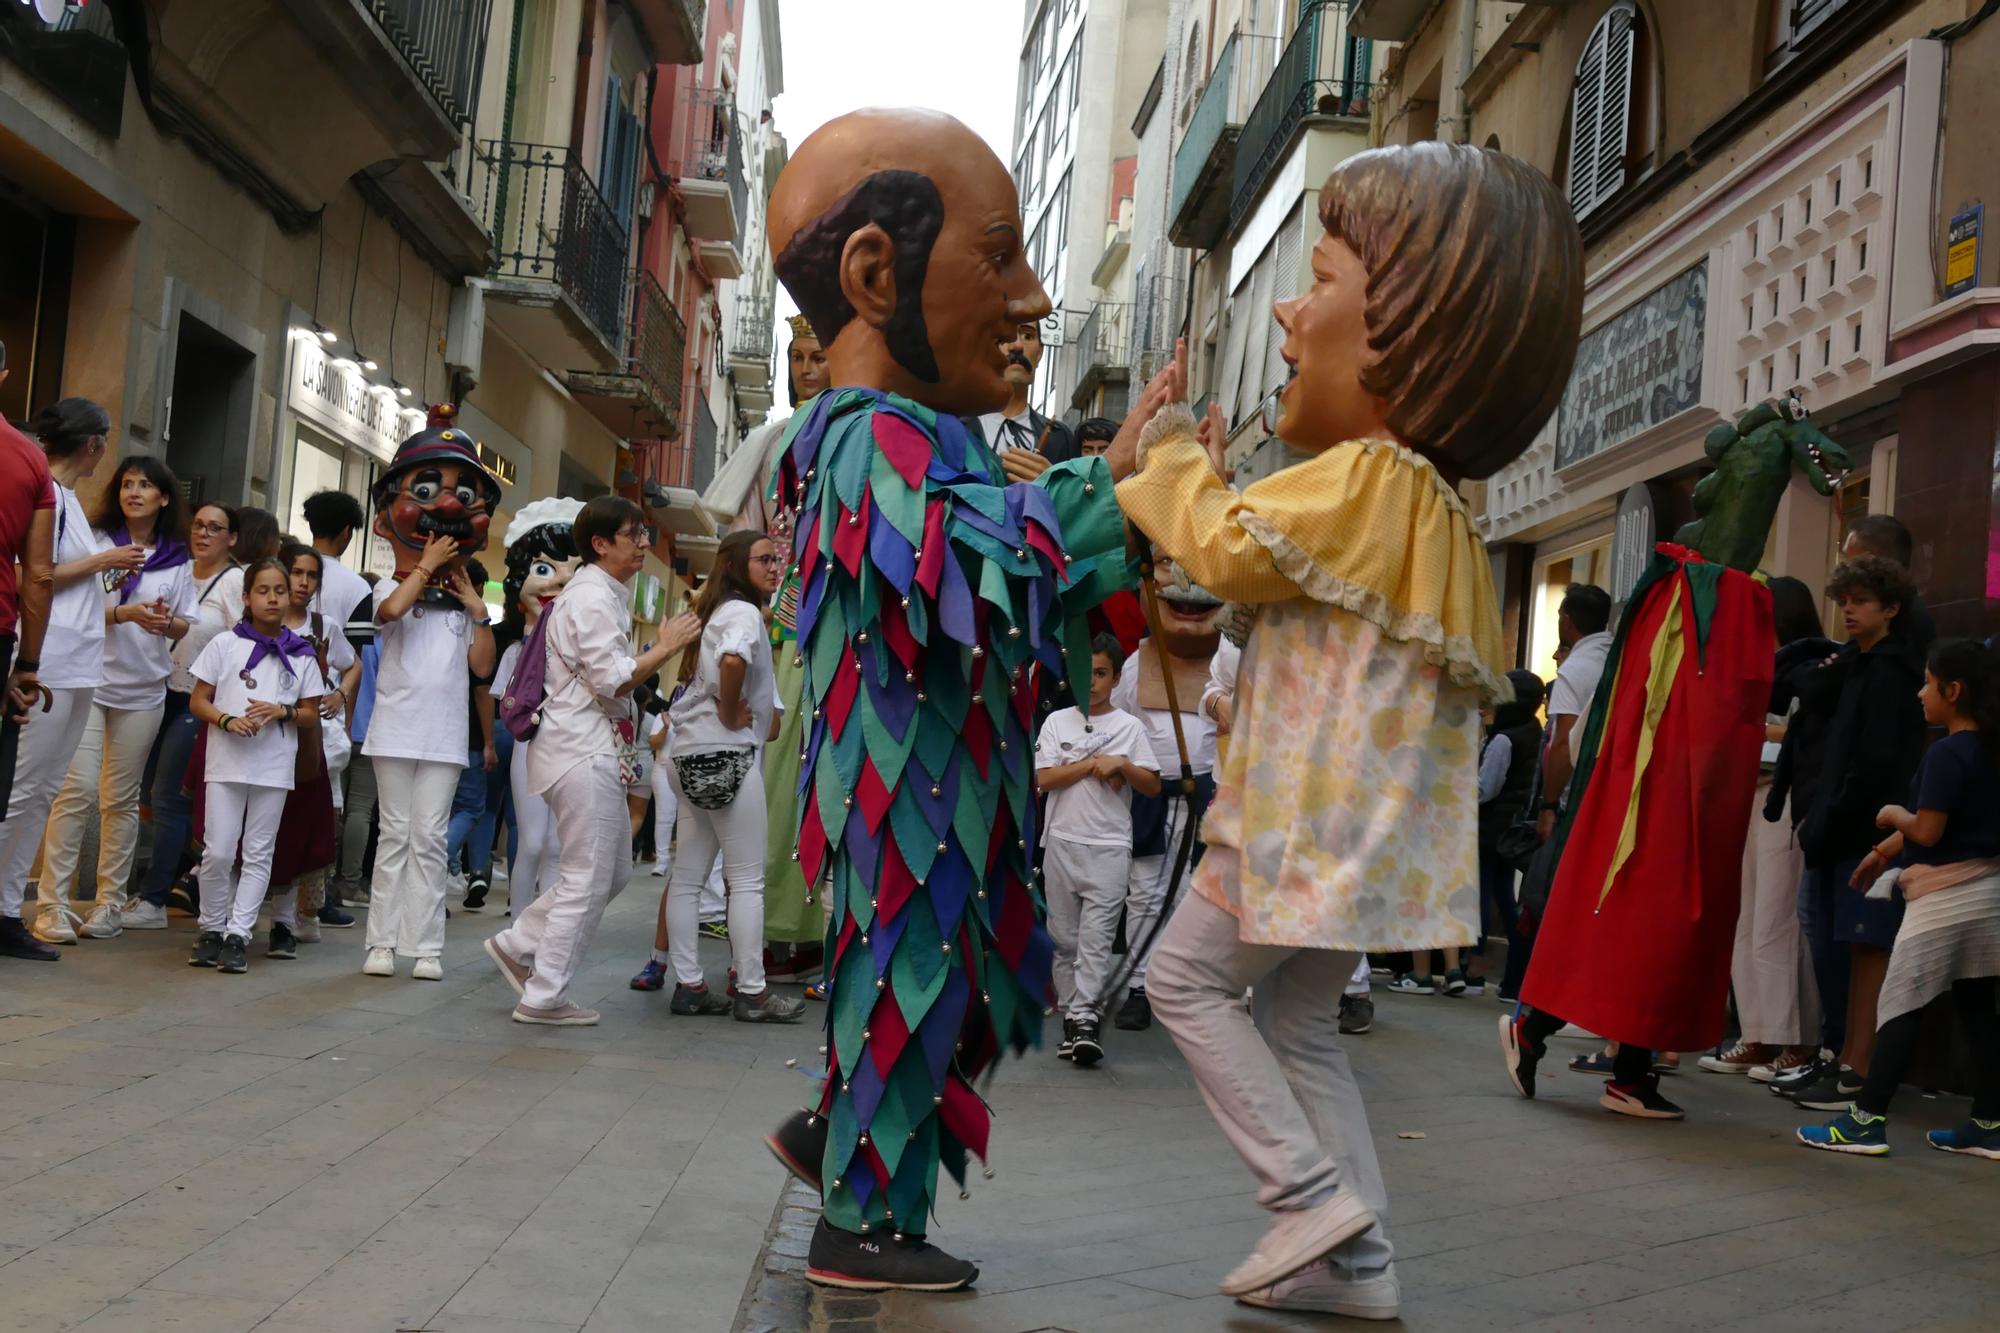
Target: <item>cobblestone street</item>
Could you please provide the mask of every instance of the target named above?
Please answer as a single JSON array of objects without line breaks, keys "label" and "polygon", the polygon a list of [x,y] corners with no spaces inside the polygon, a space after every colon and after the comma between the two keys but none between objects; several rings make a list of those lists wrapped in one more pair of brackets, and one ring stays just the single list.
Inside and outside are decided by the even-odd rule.
[{"label": "cobblestone street", "polygon": [[[139,932],[66,950],[59,965],[7,964],[0,987],[0,1328],[363,1331],[735,1330],[1252,1330],[1318,1323],[1236,1307],[1213,1289],[1264,1227],[1246,1178],[1201,1106],[1163,1032],[1112,1035],[1106,1065],[1084,1074],[1044,1054],[1002,1069],[993,1179],[945,1200],[934,1238],[981,1263],[977,1292],[949,1298],[818,1297],[798,1277],[811,1212],[758,1142],[770,1122],[805,1096],[817,1034],[670,1018],[663,997],[628,991],[660,881],[641,877],[609,913],[576,997],[605,1011],[602,1027],[552,1032],[509,1023],[509,994],[477,947],[499,917],[454,915],[442,985],[359,976],[359,932],[335,932],[288,964],[258,958],[240,979],[185,967],[189,931]],[[1389,1182],[1408,1328],[1988,1329],[1999,1297],[2000,1193],[1991,1164],[1923,1150],[1920,1130],[1962,1119],[1964,1102],[1906,1094],[1887,1161],[1808,1154],[1788,1141],[1799,1116],[1744,1081],[1690,1071],[1669,1088],[1691,1111],[1686,1124],[1637,1123],[1601,1112],[1594,1082],[1555,1068],[1533,1106],[1510,1095],[1493,1054],[1494,1002],[1379,995],[1376,1031],[1352,1043]],[[1557,1057],[1590,1048],[1558,1038]]]}]

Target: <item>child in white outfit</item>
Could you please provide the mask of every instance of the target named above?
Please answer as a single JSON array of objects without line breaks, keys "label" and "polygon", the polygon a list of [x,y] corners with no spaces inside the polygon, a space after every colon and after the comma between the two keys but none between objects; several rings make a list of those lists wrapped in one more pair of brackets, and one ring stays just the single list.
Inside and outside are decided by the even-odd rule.
[{"label": "child in white outfit", "polygon": [[1087,1068],[1102,1058],[1099,1005],[1109,971],[1119,913],[1125,899],[1132,858],[1132,822],[1128,789],[1153,797],[1162,789],[1157,764],[1143,722],[1111,705],[1110,697],[1121,671],[1123,653],[1114,637],[1103,633],[1094,640],[1089,715],[1072,706],[1048,716],[1036,745],[1037,782],[1046,794],[1043,872],[1049,931],[1055,945],[1054,974],[1057,1003],[1064,1015],[1064,1036],[1057,1055]]},{"label": "child in white outfit", "polygon": [[245,573],[245,620],[211,640],[194,661],[191,712],[206,725],[204,844],[201,871],[201,932],[189,964],[238,974],[247,971],[246,948],[269,884],[275,844],[287,796],[293,785],[298,744],[319,745],[318,699],[325,687],[310,644],[282,626],[290,595],[289,573],[274,557],[254,563]]}]

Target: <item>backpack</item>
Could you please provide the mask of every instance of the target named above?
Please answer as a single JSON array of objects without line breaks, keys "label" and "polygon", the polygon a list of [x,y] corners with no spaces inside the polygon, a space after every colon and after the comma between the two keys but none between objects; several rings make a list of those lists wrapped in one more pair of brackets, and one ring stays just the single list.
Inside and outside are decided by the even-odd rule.
[{"label": "backpack", "polygon": [[517,742],[530,742],[538,730],[545,698],[546,634],[554,607],[546,607],[523,640],[508,687],[498,705],[498,717]]}]

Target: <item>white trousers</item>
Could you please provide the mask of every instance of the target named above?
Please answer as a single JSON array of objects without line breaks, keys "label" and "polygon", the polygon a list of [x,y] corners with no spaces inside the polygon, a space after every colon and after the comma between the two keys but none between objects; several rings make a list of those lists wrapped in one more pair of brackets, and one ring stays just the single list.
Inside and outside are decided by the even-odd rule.
[{"label": "white trousers", "polygon": [[530,904],[556,881],[560,847],[556,823],[544,797],[530,791],[527,775],[528,742],[517,742],[510,753],[509,770],[515,825],[515,854],[509,866],[510,914],[515,921],[520,920]]},{"label": "white trousers", "polygon": [[147,759],[164,711],[164,701],[147,710],[114,709],[93,701],[63,784],[52,803],[43,845],[43,865],[38,884],[38,900],[42,905],[69,904],[75,887],[84,832],[93,802],[100,818],[95,901],[99,907],[124,907],[139,833],[141,786]]},{"label": "white trousers", "polygon": [[1073,843],[1052,835],[1045,841],[1043,867],[1048,929],[1055,946],[1053,968],[1057,1008],[1069,1020],[1095,1023],[1101,1016],[1097,1004],[1112,970],[1112,954],[1120,907],[1127,895],[1131,856],[1129,845],[1111,847]]},{"label": "white trousers", "polygon": [[1371,970],[1366,954],[1358,955],[1353,972],[1344,990],[1344,995],[1351,997],[1364,997],[1370,995],[1372,988]]},{"label": "white trousers", "polygon": [[0,915],[10,919],[20,917],[28,877],[42,842],[51,802],[64,781],[91,711],[94,687],[50,690],[54,701],[46,714],[33,705],[18,741],[16,771],[4,821],[0,821]]},{"label": "white trousers", "polygon": [[[1140,950],[1151,935],[1162,909],[1180,839],[1188,817],[1188,808],[1185,796],[1167,797],[1164,814],[1165,855],[1132,857],[1125,900],[1126,936],[1128,950]],[[1129,982],[1130,989],[1144,990],[1151,950],[1149,946],[1133,967]],[[1192,878],[1194,867],[1190,865],[1183,878],[1182,890]]]},{"label": "white trousers", "polygon": [[1744,1042],[1800,1046],[1815,1042],[1822,1027],[1818,991],[1797,910],[1799,883],[1804,871],[1802,852],[1795,843],[1788,805],[1776,824],[1761,818],[1769,780],[1759,780],[1744,855],[1742,898],[1732,956],[1731,980]]},{"label": "white trousers", "polygon": [[[210,780],[205,787],[204,846],[201,864],[200,929],[250,940],[269,884],[278,831],[288,794],[286,789]],[[239,875],[235,868],[240,850],[242,866]]]},{"label": "white trousers", "polygon": [[[678,799],[677,849],[667,897],[669,949],[678,983],[699,987],[705,980],[698,958],[699,902],[706,870],[714,863],[719,849],[727,887],[727,925],[738,991],[748,995],[759,995],[767,986],[763,963],[764,931],[764,862],[767,821],[766,795],[760,773],[753,765],[730,805],[706,811],[683,799]],[[671,777],[677,798],[681,795],[676,774]]]},{"label": "white trousers", "polygon": [[496,939],[497,946],[510,957],[533,966],[521,1004],[535,1008],[554,1008],[566,1000],[568,987],[586,954],[609,900],[622,890],[631,872],[630,821],[616,757],[599,755],[569,768],[545,794],[553,816],[561,854],[558,872],[551,888],[537,896]]},{"label": "white trousers", "polygon": [[[1273,1212],[1312,1207],[1344,1182],[1374,1212],[1378,1223],[1332,1252],[1327,1260],[1340,1278],[1370,1277],[1387,1268],[1394,1255],[1386,1230],[1387,1199],[1361,1096],[1338,1033],[1338,996],[1356,967],[1354,953],[1246,943],[1239,938],[1237,918],[1200,895],[1186,895],[1159,939],[1148,994],[1153,1010],[1174,1038],[1219,1128],[1260,1182],[1259,1203]],[[1234,851],[1211,846],[1207,856],[1231,858],[1224,872],[1234,874]],[[1254,1017],[1243,1008],[1244,989],[1253,988]]]},{"label": "white trousers", "polygon": [[442,954],[445,936],[445,850],[451,805],[464,764],[377,756],[371,759],[376,779],[379,811],[379,838],[367,920],[367,948],[389,948],[407,956],[434,957]]},{"label": "white trousers", "polygon": [[[670,877],[673,863],[672,847],[678,816],[679,796],[671,781],[672,763],[662,755],[653,765],[650,779],[655,800],[655,847],[657,857]],[[704,923],[724,920],[726,915],[725,883],[721,858],[718,852],[698,899],[698,918]]]}]

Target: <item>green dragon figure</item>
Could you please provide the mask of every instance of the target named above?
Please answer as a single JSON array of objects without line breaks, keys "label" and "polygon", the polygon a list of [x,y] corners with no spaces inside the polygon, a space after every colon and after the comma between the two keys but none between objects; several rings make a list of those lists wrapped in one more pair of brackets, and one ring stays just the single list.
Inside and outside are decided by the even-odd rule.
[{"label": "green dragon figure", "polygon": [[1694,488],[1692,499],[1697,518],[1680,529],[1673,540],[1700,553],[1707,561],[1752,573],[1762,560],[1767,538],[1795,465],[1819,494],[1830,495],[1836,478],[1853,464],[1844,450],[1807,420],[1803,403],[1796,397],[1768,400],[1744,413],[1734,424],[1719,424],[1705,436],[1705,454],[1717,467]]}]

